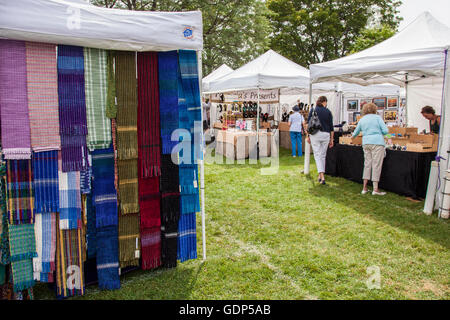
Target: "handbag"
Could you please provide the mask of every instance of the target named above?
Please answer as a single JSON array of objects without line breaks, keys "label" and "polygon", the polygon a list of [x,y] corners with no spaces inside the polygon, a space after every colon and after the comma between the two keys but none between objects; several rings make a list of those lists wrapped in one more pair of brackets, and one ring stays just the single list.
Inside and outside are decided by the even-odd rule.
[{"label": "handbag", "polygon": [[311,117],[308,122],[308,132],[310,135],[314,135],[315,134],[322,129],[321,123],[316,111],[316,109],[315,107],[312,111],[312,113]]}]

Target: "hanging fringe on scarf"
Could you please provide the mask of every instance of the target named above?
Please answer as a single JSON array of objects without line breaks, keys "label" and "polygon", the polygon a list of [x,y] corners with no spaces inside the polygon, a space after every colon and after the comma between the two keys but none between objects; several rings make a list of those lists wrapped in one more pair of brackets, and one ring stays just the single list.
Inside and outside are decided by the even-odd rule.
[{"label": "hanging fringe on scarf", "polygon": [[172,162],[171,155],[161,155],[161,162],[162,163],[161,170],[161,219],[162,223],[173,222],[177,222],[179,218],[180,212],[180,195],[179,174],[179,170],[178,165]]},{"label": "hanging fringe on scarf", "polygon": [[196,223],[196,216],[195,212],[190,214],[182,214],[180,217],[178,231],[178,250],[177,255],[180,262],[184,262],[191,259],[197,259],[197,246]]},{"label": "hanging fringe on scarf", "polygon": [[163,267],[168,268],[175,268],[177,265],[177,248],[178,226],[178,221],[176,222],[169,223],[161,225],[161,241],[162,263]]},{"label": "hanging fringe on scarf", "polygon": [[36,213],[46,213],[57,212],[59,208],[59,193],[58,170],[58,151],[48,151],[42,152],[34,153],[33,160],[35,199]]},{"label": "hanging fringe on scarf", "polygon": [[106,116],[112,119],[116,118],[117,114],[116,92],[114,67],[115,53],[114,51],[107,51],[107,95]]},{"label": "hanging fringe on scarf", "polygon": [[97,264],[98,284],[100,289],[114,290],[120,288],[119,263],[119,248],[118,231],[117,226],[102,227],[97,229],[97,259],[96,257]]},{"label": "hanging fringe on scarf", "polygon": [[138,159],[133,159],[131,160],[118,160],[118,177],[120,200],[120,208],[121,214],[139,213],[138,181]]},{"label": "hanging fringe on scarf", "polygon": [[40,152],[54,150],[60,150],[61,146],[59,130],[58,89],[58,81],[56,51],[56,45],[52,44],[31,42],[26,42],[27,81],[29,115],[30,121],[31,143],[33,151]]},{"label": "hanging fringe on scarf", "polygon": [[35,233],[37,256],[33,260],[33,264],[34,280],[42,282],[54,282],[53,273],[55,270],[56,242],[56,213],[43,213],[38,215],[37,213],[34,227]]},{"label": "hanging fringe on scarf", "polygon": [[154,269],[161,266],[161,233],[160,226],[156,227],[148,228],[141,228],[141,237],[142,259],[142,270],[149,270]]},{"label": "hanging fringe on scarf", "polygon": [[34,197],[33,174],[31,160],[7,160],[7,207],[10,224],[15,224],[34,223],[35,208],[34,205]]},{"label": "hanging fringe on scarf", "polygon": [[59,45],[57,50],[58,54],[58,87],[59,109],[59,115],[61,142],[62,164],[63,172],[76,171],[80,171],[86,168],[87,163],[82,161],[87,158],[87,153],[86,136],[88,132],[87,128],[86,117],[85,85],[84,70],[84,61],[83,48],[74,46]]},{"label": "hanging fringe on scarf", "polygon": [[86,106],[88,132],[87,141],[88,148],[92,151],[96,149],[105,149],[109,147],[111,143],[111,128],[110,119],[106,117],[108,88],[107,87],[107,53],[105,50],[90,48],[84,48],[85,78]]},{"label": "hanging fringe on scarf", "polygon": [[131,214],[127,215],[119,215],[119,258],[120,268],[123,268],[131,266],[139,266],[140,250],[140,237],[139,218],[139,214]]},{"label": "hanging fringe on scarf", "polygon": [[159,79],[160,114],[161,139],[162,143],[162,154],[170,154],[175,146],[178,144],[178,136],[174,137],[176,141],[172,141],[172,135],[173,131],[179,128],[178,109],[178,87],[177,75],[178,63],[178,54],[175,50],[168,52],[158,52]]},{"label": "hanging fringe on scarf", "polygon": [[138,139],[140,168],[139,177],[146,178],[160,175],[160,155],[161,151],[160,140],[160,125],[159,102],[158,60],[158,55],[154,52],[137,53],[138,87]]},{"label": "hanging fringe on scarf", "polygon": [[5,159],[31,159],[31,148],[30,127],[27,92],[26,48],[24,41],[6,40],[1,39],[0,42],[0,102],[2,150]]},{"label": "hanging fringe on scarf", "polygon": [[115,58],[115,72],[117,104],[117,142],[118,160],[138,159],[137,130],[137,91],[136,68],[135,52],[127,52],[117,51]]},{"label": "hanging fringe on scarf", "polygon": [[80,178],[80,172],[76,171],[70,172],[62,172],[62,165],[61,152],[58,152],[59,198],[59,226],[62,230],[75,229],[80,228],[82,223],[81,220],[81,201]]}]

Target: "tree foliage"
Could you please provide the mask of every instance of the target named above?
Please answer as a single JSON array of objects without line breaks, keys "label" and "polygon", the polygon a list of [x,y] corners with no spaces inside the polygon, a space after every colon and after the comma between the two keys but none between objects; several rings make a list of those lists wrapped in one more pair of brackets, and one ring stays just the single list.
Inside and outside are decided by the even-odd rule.
[{"label": "tree foliage", "polygon": [[347,55],[352,49],[356,50],[355,43],[366,28],[380,25],[384,25],[396,31],[401,18],[397,16],[401,1],[395,0],[267,0],[267,6],[270,10],[269,16],[273,30],[271,41],[271,47],[292,60],[304,66],[312,64],[332,60]]},{"label": "tree foliage", "polygon": [[203,15],[204,41],[203,64],[203,71],[205,76],[216,68],[225,63],[234,68],[240,67],[245,63],[255,58],[269,48],[271,27],[268,18],[268,10],[262,0],[164,0],[91,0],[91,4],[111,8],[119,8],[131,10],[162,11],[180,11],[201,10]]},{"label": "tree foliage", "polygon": [[362,31],[360,35],[355,41],[350,50],[351,54],[364,50],[373,46],[395,35],[396,30],[389,26],[385,25],[380,27],[368,28]]}]

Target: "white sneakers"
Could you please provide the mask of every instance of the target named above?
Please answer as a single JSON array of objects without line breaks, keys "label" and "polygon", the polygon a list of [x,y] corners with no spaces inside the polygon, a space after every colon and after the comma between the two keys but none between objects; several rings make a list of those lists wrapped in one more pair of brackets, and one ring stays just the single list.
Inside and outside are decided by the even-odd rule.
[{"label": "white sneakers", "polygon": [[[383,196],[386,195],[386,192],[377,192],[373,191],[372,194],[373,195]],[[364,195],[370,192],[369,190],[363,190],[362,189],[361,194]]]},{"label": "white sneakers", "polygon": [[368,193],[370,191],[368,190],[362,190],[361,194],[364,195]]}]

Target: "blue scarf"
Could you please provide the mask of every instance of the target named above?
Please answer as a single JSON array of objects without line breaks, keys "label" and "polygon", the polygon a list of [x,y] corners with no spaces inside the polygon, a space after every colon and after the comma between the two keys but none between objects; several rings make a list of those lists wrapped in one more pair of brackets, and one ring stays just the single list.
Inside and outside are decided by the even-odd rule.
[{"label": "blue scarf", "polygon": [[33,160],[34,179],[35,197],[35,205],[37,213],[53,213],[58,212],[59,206],[59,192],[58,169],[58,151],[49,151],[45,152],[34,153]]},{"label": "blue scarf", "polygon": [[87,219],[86,234],[86,238],[87,254],[88,258],[96,258],[96,246],[97,248],[96,239],[96,214],[95,209],[92,198],[92,194],[88,194],[86,197],[86,211]]},{"label": "blue scarf", "polygon": [[99,288],[104,289],[111,290],[120,288],[119,263],[118,234],[118,226],[110,226],[106,227],[98,228],[96,236],[97,248],[97,271]]}]

